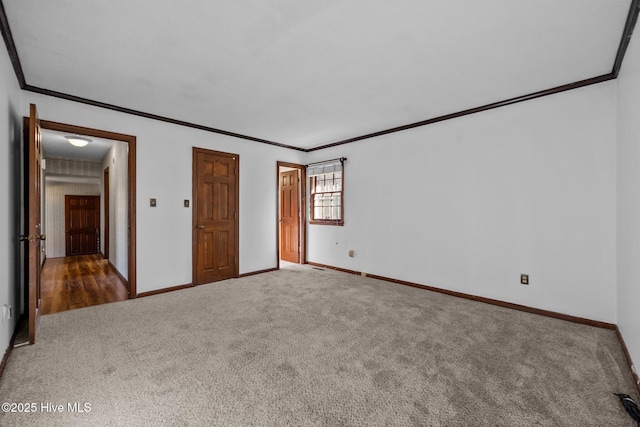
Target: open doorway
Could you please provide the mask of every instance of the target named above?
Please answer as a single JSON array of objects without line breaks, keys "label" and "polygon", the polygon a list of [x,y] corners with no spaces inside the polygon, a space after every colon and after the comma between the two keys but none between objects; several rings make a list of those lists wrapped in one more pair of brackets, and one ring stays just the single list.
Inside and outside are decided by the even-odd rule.
[{"label": "open doorway", "polygon": [[280,261],[302,264],[306,263],[306,170],[304,165],[282,162],[277,162],[277,205],[278,209],[277,216],[277,264],[280,269]]},{"label": "open doorway", "polygon": [[[48,237],[43,246],[43,256],[44,264],[41,277],[41,313],[45,314],[132,298],[136,298],[135,215],[135,199],[136,177],[135,172],[136,140],[134,136],[41,120],[43,156],[42,207],[42,226]],[[83,227],[82,232],[74,241],[70,236],[69,222],[76,217],[78,225],[83,223],[85,209],[75,209],[70,217],[69,202],[73,200],[94,200],[92,230]],[[89,140],[87,147],[80,148],[71,146],[70,136]],[[84,251],[75,250],[87,246]],[[70,247],[70,241],[77,243]]]}]

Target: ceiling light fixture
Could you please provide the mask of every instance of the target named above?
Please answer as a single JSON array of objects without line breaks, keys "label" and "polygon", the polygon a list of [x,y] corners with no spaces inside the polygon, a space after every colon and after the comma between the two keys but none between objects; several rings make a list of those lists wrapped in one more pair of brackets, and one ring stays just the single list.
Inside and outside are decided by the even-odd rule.
[{"label": "ceiling light fixture", "polygon": [[86,146],[90,141],[91,143],[91,139],[85,137],[79,136],[66,136],[65,138],[67,139],[69,143],[73,145],[78,147],[82,147]]}]

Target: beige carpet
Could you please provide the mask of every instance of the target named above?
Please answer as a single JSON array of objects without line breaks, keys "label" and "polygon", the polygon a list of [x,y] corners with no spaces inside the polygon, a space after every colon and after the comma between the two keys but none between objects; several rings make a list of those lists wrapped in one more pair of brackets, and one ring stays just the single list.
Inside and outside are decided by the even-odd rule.
[{"label": "beige carpet", "polygon": [[[37,413],[0,414],[0,426],[56,425],[117,426],[201,425],[238,426],[324,425],[527,426],[634,426],[613,392],[626,392],[637,398],[631,376],[614,332],[552,319],[334,271],[320,271],[308,266],[295,266],[273,272],[125,302],[75,310],[43,317],[38,345],[14,349],[0,384],[1,402],[37,403]],[[89,413],[69,413],[69,403],[90,404]],[[63,413],[42,412],[42,404],[63,405]]]}]

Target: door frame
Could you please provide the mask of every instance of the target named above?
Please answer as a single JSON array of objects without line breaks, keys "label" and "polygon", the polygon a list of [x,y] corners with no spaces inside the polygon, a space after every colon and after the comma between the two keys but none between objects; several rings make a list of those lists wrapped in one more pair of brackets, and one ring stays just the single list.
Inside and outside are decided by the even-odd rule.
[{"label": "door frame", "polygon": [[192,277],[191,286],[198,285],[197,277],[198,259],[198,234],[197,227],[198,223],[197,212],[198,205],[197,188],[197,175],[196,171],[197,157],[198,153],[202,153],[227,157],[234,157],[236,160],[236,177],[235,206],[236,216],[234,220],[234,250],[236,258],[234,278],[240,277],[239,270],[240,261],[239,242],[239,228],[240,212],[239,208],[240,196],[240,156],[237,154],[213,150],[197,147],[192,147],[192,201],[191,205],[192,213]]},{"label": "door frame", "polygon": [[136,259],[136,136],[101,130],[68,124],[44,120],[40,120],[40,127],[44,129],[62,132],[112,140],[126,143],[128,147],[128,218],[129,222],[128,245],[128,283],[129,299],[133,299],[137,297],[137,285],[136,274],[137,270]]},{"label": "door frame", "polygon": [[298,169],[299,173],[299,179],[298,188],[300,197],[299,198],[299,233],[300,249],[299,264],[307,264],[306,255],[306,205],[306,188],[307,178],[305,165],[279,161],[277,161],[276,174],[276,263],[277,269],[280,269],[280,225],[279,221],[280,213],[280,168],[283,167]]}]

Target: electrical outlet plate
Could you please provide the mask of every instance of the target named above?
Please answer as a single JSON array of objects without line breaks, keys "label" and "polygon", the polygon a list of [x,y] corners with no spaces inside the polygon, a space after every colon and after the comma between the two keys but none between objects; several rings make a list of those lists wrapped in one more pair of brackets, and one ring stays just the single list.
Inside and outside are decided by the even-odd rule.
[{"label": "electrical outlet plate", "polygon": [[156,207],[157,205],[156,199],[155,198],[151,198],[150,201],[150,207]]},{"label": "electrical outlet plate", "polygon": [[527,274],[521,274],[521,284],[525,285],[529,285],[529,275]]}]

